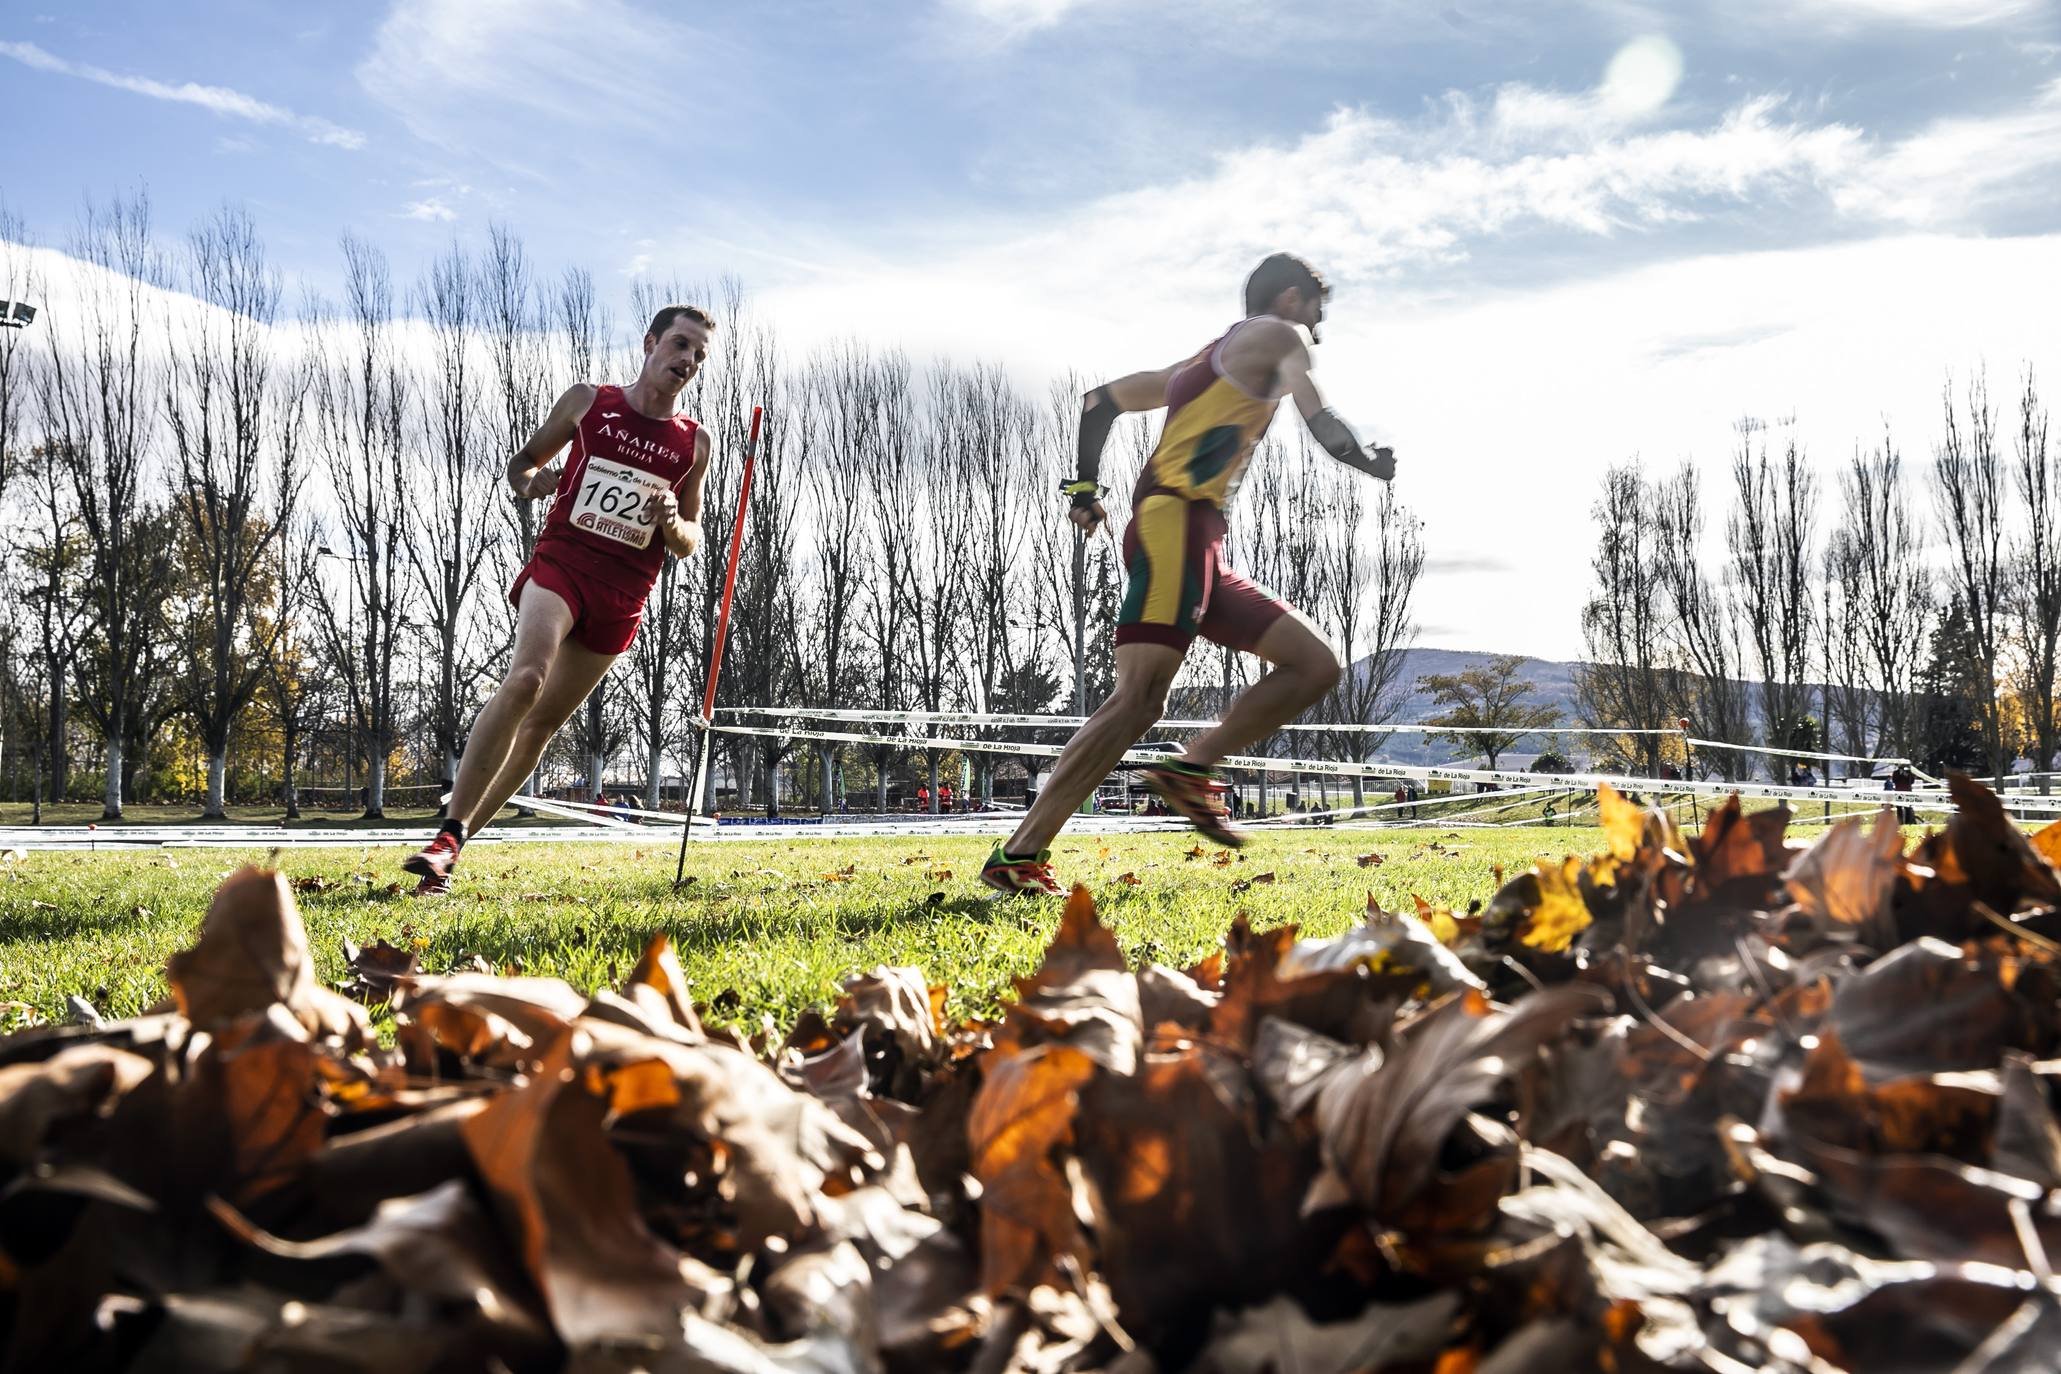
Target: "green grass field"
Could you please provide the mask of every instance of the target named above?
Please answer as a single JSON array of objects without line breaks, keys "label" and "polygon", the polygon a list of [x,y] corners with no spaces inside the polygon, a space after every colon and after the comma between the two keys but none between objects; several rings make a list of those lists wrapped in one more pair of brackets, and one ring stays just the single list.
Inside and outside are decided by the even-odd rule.
[{"label": "green grass field", "polygon": [[[384,939],[416,948],[424,969],[439,972],[479,955],[494,967],[561,976],[585,991],[618,980],[650,931],[665,929],[675,940],[697,996],[722,1019],[754,1024],[766,1013],[783,1025],[802,1009],[831,999],[844,972],[880,964],[912,964],[951,987],[955,1011],[991,1010],[1012,976],[1031,972],[1058,919],[1055,900],[990,901],[975,875],[992,839],[884,839],[701,843],[689,851],[689,885],[674,893],[672,847],[566,843],[473,847],[449,898],[415,901],[398,866],[404,847],[280,851],[278,864],[306,888],[298,896],[324,982],[345,977],[342,941]],[[1538,856],[1595,850],[1599,833],[1589,829],[1430,830],[1305,831],[1259,838],[1222,867],[1188,835],[1062,838],[1054,857],[1062,881],[1088,883],[1129,955],[1182,965],[1208,954],[1240,910],[1261,926],[1297,921],[1309,935],[1335,933],[1361,920],[1370,890],[1386,907],[1410,909],[1412,894],[1460,909],[1493,893],[1497,864],[1516,872]],[[193,938],[216,883],[239,862],[265,860],[266,851],[182,850],[108,854],[37,850],[0,867],[0,1003],[14,1004],[0,1027],[21,1024],[28,1012],[62,1020],[70,993],[110,1015],[135,1014],[165,996],[164,961]],[[1359,866],[1366,853],[1383,855],[1379,865]]]}]

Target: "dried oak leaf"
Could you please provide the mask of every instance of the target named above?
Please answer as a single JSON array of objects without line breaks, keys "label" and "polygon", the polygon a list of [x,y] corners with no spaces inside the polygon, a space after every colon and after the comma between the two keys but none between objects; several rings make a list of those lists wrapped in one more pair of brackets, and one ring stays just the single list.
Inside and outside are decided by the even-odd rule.
[{"label": "dried oak leaf", "polygon": [[574,1031],[563,1031],[549,1043],[536,1074],[465,1121],[460,1128],[479,1176],[504,1223],[517,1238],[523,1266],[541,1295],[558,1336],[573,1348],[612,1338],[644,1338],[664,1344],[678,1341],[681,1314],[698,1296],[683,1276],[682,1256],[651,1233],[639,1216],[632,1174],[603,1131],[611,1103],[574,1069]]},{"label": "dried oak leaf", "polygon": [[2004,1055],[2003,1088],[1990,1163],[1997,1170],[2030,1180],[2048,1188],[2061,1187],[2061,1122],[2057,1122],[2044,1075],[2030,1056],[2015,1052]]},{"label": "dried oak leaf", "polygon": [[1076,886],[1066,903],[1058,930],[1033,978],[1015,980],[1019,999],[995,1039],[995,1054],[1008,1054],[1026,1045],[1046,1041],[1063,1041],[1114,1072],[1127,1073],[1135,1069],[1145,1030],[1137,980],[1129,970],[1112,933],[1099,922],[1092,897],[1083,886]]},{"label": "dried oak leaf", "polygon": [[867,972],[847,976],[834,1015],[835,1028],[845,1036],[862,1040],[871,1092],[911,1102],[919,1096],[924,1073],[938,1062],[944,1042],[943,1006],[948,989],[928,985],[918,968],[881,965]]},{"label": "dried oak leaf", "polygon": [[648,939],[640,957],[624,984],[623,995],[640,1004],[651,1003],[647,1011],[660,1012],[691,1035],[699,1035],[703,1029],[694,1008],[687,978],[670,938],[663,932],[655,932]]},{"label": "dried oak leaf", "polygon": [[1967,957],[1956,947],[1928,938],[1908,942],[1838,984],[1829,1020],[1848,1052],[1872,1074],[1885,1075],[1994,1068],[2007,1048],[2043,1053],[2051,1046],[2050,1009],[2044,1016],[2006,986],[1996,965]]},{"label": "dried oak leaf", "polygon": [[156,1071],[151,1059],[109,1045],[87,1044],[68,1047],[42,1062],[0,1066],[0,1163],[23,1169],[32,1164],[51,1135],[106,1115],[125,1094]]},{"label": "dried oak leaf", "polygon": [[197,1028],[210,1029],[275,1004],[282,1005],[312,1033],[337,1037],[353,1049],[371,1044],[369,1021],[358,1005],[317,985],[306,935],[286,879],[279,872],[244,866],[223,881],[212,899],[195,946],[171,956],[166,971],[178,1008]]},{"label": "dried oak leaf", "polygon": [[1552,954],[1566,950],[1594,919],[1583,897],[1580,883],[1585,866],[1580,859],[1570,856],[1556,863],[1540,861],[1534,868],[1509,880],[1492,898],[1485,914],[1490,923],[1511,928],[1524,945]]},{"label": "dried oak leaf", "polygon": [[1946,1263],[1979,1262],[2023,1270],[2028,1264],[2024,1241],[2012,1215],[2014,1202],[2027,1210],[2025,1220],[2048,1255],[2061,1253],[2061,1217],[2049,1213],[2043,1205],[2047,1190],[2030,1181],[1932,1156],[1872,1155],[1798,1137],[1788,1153],[1812,1170],[1837,1215],[1880,1236],[1900,1258]]},{"label": "dried oak leaf", "polygon": [[511,1062],[535,1057],[534,1049],[563,1032],[585,1009],[588,1001],[560,979],[536,977],[506,977],[485,973],[462,973],[445,976],[421,976],[396,999],[395,1011],[404,1028],[419,1026],[438,1044],[460,1056],[494,1062]]},{"label": "dried oak leaf", "polygon": [[1188,1042],[1177,1053],[1148,1055],[1134,1076],[1098,1075],[1081,1087],[1074,1128],[1077,1157],[1091,1182],[1100,1275],[1108,1284],[1123,1328],[1161,1357],[1163,1367],[1181,1367],[1216,1306],[1243,1304],[1292,1285],[1297,1275],[1314,1267],[1314,1257],[1295,1263],[1303,1229],[1296,1209],[1309,1178],[1304,1150],[1283,1131],[1263,1137],[1250,1075],[1240,1063],[1215,1049]]},{"label": "dried oak leaf", "polygon": [[2024,905],[2061,906],[2061,877],[2004,811],[1995,793],[1975,779],[1956,774],[1949,776],[1949,794],[1957,809],[1944,828],[1921,842],[1909,857],[1914,872],[1899,895],[1898,928],[1904,940],[1928,935],[1960,941],[1978,926],[1972,908],[1979,902],[2008,917]]},{"label": "dried oak leaf", "polygon": [[1377,999],[1403,1000],[1422,978],[1415,972],[1372,974],[1358,964],[1283,977],[1281,969],[1295,943],[1298,928],[1292,924],[1256,933],[1241,913],[1226,938],[1227,961],[1222,1000],[1211,1012],[1210,1033],[1219,1043],[1249,1052],[1263,1018],[1274,1015],[1354,1044],[1365,1043],[1387,1028],[1389,1017]]},{"label": "dried oak leaf", "polygon": [[980,1271],[983,1290],[991,1295],[1026,1292],[1051,1278],[1061,1256],[1088,1262],[1088,1244],[1080,1228],[1073,1181],[1068,1177],[1066,1156],[1072,1144],[1080,1089],[1097,1073],[1096,1062],[1084,1052],[1063,1044],[1048,1044],[990,1062],[966,1122],[971,1174],[980,1183]]},{"label": "dried oak leaf", "polygon": [[482,1211],[468,1180],[453,1178],[425,1193],[382,1200],[367,1222],[305,1242],[288,1241],[260,1229],[219,1199],[210,1199],[210,1209],[231,1233],[264,1252],[291,1261],[321,1261],[345,1254],[374,1259],[405,1291],[452,1305],[445,1320],[458,1324],[477,1324],[489,1341],[482,1358],[549,1359],[554,1344],[534,1303],[535,1295],[491,1219]]},{"label": "dried oak leaf", "polygon": [[1768,907],[1777,879],[1791,861],[1784,837],[1792,813],[1784,805],[1746,815],[1739,796],[1735,792],[1709,814],[1700,832],[1688,841],[1692,868],[1690,888],[1690,904],[1724,901],[1758,910]]},{"label": "dried oak leaf", "polygon": [[1367,900],[1367,918],[1363,924],[1335,937],[1298,940],[1281,960],[1280,972],[1285,978],[1349,967],[1363,967],[1374,973],[1416,974],[1435,996],[1462,987],[1485,987],[1419,916],[1383,911],[1371,892]]},{"label": "dried oak leaf", "polygon": [[615,1117],[632,1117],[637,1134],[672,1144],[713,1141],[721,1150],[720,1187],[736,1218],[739,1246],[755,1251],[769,1242],[789,1245],[817,1224],[818,1203],[827,1190],[848,1189],[863,1174],[884,1169],[886,1161],[819,1099],[793,1089],[749,1052],[716,1040],[690,1045],[643,1035],[610,1023],[583,1019],[577,1024],[576,1061],[590,1087],[607,1093]]},{"label": "dried oak leaf", "polygon": [[1320,1179],[1316,1196],[1324,1201],[1351,1201],[1378,1218],[1392,1217],[1410,1203],[1434,1176],[1444,1144],[1462,1118],[1506,1078],[1526,1065],[1540,1046],[1558,1037],[1578,1014],[1596,1009],[1599,998],[1589,989],[1565,985],[1532,993],[1505,1010],[1497,1010],[1480,992],[1469,989],[1422,1017],[1386,1056],[1372,1049],[1333,1071],[1317,1098],[1316,1119],[1331,1185]]},{"label": "dried oak leaf", "polygon": [[1849,1057],[1835,1030],[1826,1029],[1805,1059],[1802,1079],[1794,1089],[1779,1095],[1785,1128],[1824,1143],[1876,1154],[1934,1154],[1972,1163],[1983,1163],[2000,1103],[1998,1094],[1967,1083],[1924,1076],[1896,1078],[1871,1087],[1860,1065]]},{"label": "dried oak leaf", "polygon": [[1331,1322],[1315,1322],[1295,1299],[1284,1294],[1262,1305],[1216,1315],[1207,1346],[1191,1369],[1193,1374],[1346,1374],[1425,1362],[1443,1350],[1461,1302],[1457,1293],[1439,1293],[1410,1302],[1372,1304],[1355,1316]]},{"label": "dried oak leaf", "polygon": [[1858,815],[1841,821],[1793,861],[1784,876],[1789,896],[1803,912],[1829,931],[1883,951],[1899,943],[1892,904],[1897,885],[1905,876],[1902,838],[1894,812],[1886,807],[1878,812],[1871,830]]},{"label": "dried oak leaf", "polygon": [[396,982],[417,976],[421,971],[416,951],[402,949],[380,939],[362,947],[345,938],[342,948],[352,979],[344,988],[345,994],[359,1001],[376,1004],[389,1002]]}]

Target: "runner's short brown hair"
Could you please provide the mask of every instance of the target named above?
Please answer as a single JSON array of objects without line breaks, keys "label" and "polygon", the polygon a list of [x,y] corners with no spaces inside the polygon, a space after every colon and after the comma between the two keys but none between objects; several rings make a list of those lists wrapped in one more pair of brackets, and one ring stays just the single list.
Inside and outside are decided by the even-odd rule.
[{"label": "runner's short brown hair", "polygon": [[683,316],[701,325],[712,333],[717,325],[709,312],[698,306],[674,304],[662,307],[654,316],[647,332],[647,337],[660,338],[676,318]]},{"label": "runner's short brown hair", "polygon": [[1293,288],[1327,299],[1330,288],[1321,274],[1302,257],[1280,251],[1263,259],[1247,280],[1244,291],[1245,308],[1248,316],[1260,314],[1266,310],[1282,290]]}]

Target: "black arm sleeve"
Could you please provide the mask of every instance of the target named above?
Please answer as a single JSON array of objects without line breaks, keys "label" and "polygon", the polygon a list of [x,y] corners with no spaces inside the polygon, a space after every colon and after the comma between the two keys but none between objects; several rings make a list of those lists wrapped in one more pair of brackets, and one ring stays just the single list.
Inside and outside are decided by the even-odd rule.
[{"label": "black arm sleeve", "polygon": [[1114,422],[1121,412],[1106,387],[1098,387],[1085,396],[1079,430],[1077,479],[1086,482],[1099,481],[1099,460]]},{"label": "black arm sleeve", "polygon": [[1361,453],[1360,441],[1349,425],[1333,409],[1326,407],[1309,418],[1307,425],[1312,437],[1334,458],[1344,462]]}]

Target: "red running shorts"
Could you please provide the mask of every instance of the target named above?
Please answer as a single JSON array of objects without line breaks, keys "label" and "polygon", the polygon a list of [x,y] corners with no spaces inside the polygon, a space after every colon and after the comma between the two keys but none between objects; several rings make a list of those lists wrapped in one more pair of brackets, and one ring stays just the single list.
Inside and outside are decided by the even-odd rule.
[{"label": "red running shorts", "polygon": [[634,639],[644,611],[644,601],[590,578],[585,578],[545,554],[537,552],[519,574],[510,591],[510,602],[518,607],[525,584],[531,582],[563,599],[575,617],[570,638],[596,654],[614,656],[626,651]]}]

